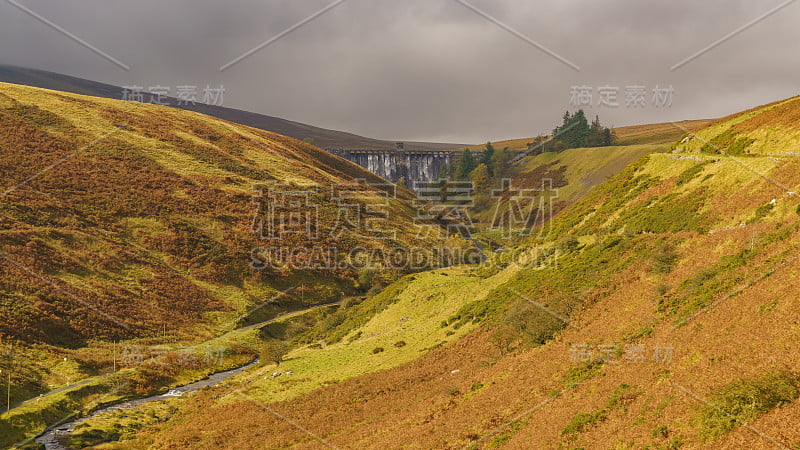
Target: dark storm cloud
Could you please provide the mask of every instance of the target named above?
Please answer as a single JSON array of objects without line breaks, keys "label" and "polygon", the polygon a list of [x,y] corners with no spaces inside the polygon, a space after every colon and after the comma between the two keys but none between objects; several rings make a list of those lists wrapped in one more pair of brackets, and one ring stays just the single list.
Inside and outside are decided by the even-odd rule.
[{"label": "dark storm cloud", "polygon": [[784,1],[709,0],[705,1],[569,0],[552,1],[470,0],[471,4],[581,68],[578,72],[453,0],[349,0],[220,73],[219,68],[328,5],[334,0],[207,1],[193,0],[114,2],[103,0],[17,1],[131,67],[128,72],[43,24],[6,1],[0,1],[0,63],[34,67],[115,84],[176,86],[180,84],[226,85],[225,105],[375,137],[470,142],[529,136],[549,131],[569,105],[571,85],[603,86],[672,85],[675,90],[672,108],[587,108],[589,114],[599,114],[605,123],[621,125],[719,116],[797,94],[800,66],[794,48],[800,36],[795,24],[800,20],[800,2],[791,4],[674,72],[669,68]]}]

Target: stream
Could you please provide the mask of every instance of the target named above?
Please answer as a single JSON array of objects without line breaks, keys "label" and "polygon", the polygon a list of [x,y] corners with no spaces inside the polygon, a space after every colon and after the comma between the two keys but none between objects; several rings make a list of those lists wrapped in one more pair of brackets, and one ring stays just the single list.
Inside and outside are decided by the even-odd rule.
[{"label": "stream", "polygon": [[201,389],[205,387],[215,385],[230,377],[241,373],[248,368],[258,364],[259,360],[256,360],[234,369],[228,371],[215,373],[205,379],[169,390],[167,393],[124,402],[104,407],[94,411],[88,416],[76,420],[51,427],[35,438],[35,442],[44,445],[47,450],[67,450],[68,448],[64,443],[74,431],[76,426],[88,420],[104,414],[121,410],[129,409],[139,405],[154,401],[181,396],[187,393]]}]

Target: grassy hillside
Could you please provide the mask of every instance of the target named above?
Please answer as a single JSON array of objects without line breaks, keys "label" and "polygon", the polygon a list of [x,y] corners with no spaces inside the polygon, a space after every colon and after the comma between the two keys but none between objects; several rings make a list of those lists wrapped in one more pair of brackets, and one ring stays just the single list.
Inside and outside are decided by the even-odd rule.
[{"label": "grassy hillside", "polygon": [[[395,142],[369,138],[346,132],[326,129],[271,116],[219,106],[198,105],[180,105],[181,109],[197,112],[222,119],[301,140],[312,139],[315,145],[324,148],[395,149]],[[10,66],[0,65],[0,82],[11,83],[117,100],[122,99],[122,88],[120,87],[46,71]],[[464,144],[416,142],[406,142],[406,149],[430,149],[435,150],[456,148]],[[174,105],[179,104],[174,98],[168,102]]]},{"label": "grassy hillside", "polygon": [[797,156],[796,148],[800,140],[800,108],[798,104],[799,96],[718,120],[695,135],[688,135],[675,146],[675,152],[698,153],[732,156],[767,156]]},{"label": "grassy hillside", "polygon": [[[701,131],[674,149],[648,154],[607,181],[554,219],[551,234],[524,243],[523,248],[557,248],[555,263],[452,268],[406,278],[307,336],[316,343],[294,352],[286,365],[293,373],[286,378],[265,379],[252,372],[229,384],[175,402],[166,422],[151,425],[131,440],[104,448],[306,447],[371,448],[405,446],[417,448],[793,448],[800,446],[800,374],[796,344],[800,336],[800,286],[795,275],[800,268],[800,209],[795,192],[800,184],[800,162],[786,146],[800,130],[793,120],[800,108],[794,99],[724,120]],[[740,157],[701,151],[703,138],[719,136],[737,125],[737,139],[752,139],[750,155]]]},{"label": "grassy hillside", "polygon": [[710,124],[713,120],[700,119],[698,120],[688,120],[671,123],[647,124],[614,128],[613,130],[617,137],[619,145],[654,144],[667,144],[672,143],[679,139],[685,132],[698,130],[703,128]]},{"label": "grassy hillside", "polygon": [[[370,288],[359,277],[368,266],[374,283],[399,277],[404,270],[381,258],[367,263],[353,260],[357,249],[431,248],[437,235],[417,236],[410,191],[399,190],[394,197],[385,182],[358,166],[294,139],[174,108],[117,101],[0,83],[0,286],[0,368],[12,374],[12,405],[41,393],[112,369],[112,341],[123,341],[120,346],[192,343],[213,337],[240,325],[265,320],[287,311],[340,299]],[[269,221],[266,192],[276,182],[280,188],[312,193],[308,204],[292,208],[292,214],[315,211],[312,221],[318,235],[288,234],[266,241],[254,226]],[[283,247],[308,249],[310,265],[265,264],[264,251]],[[334,186],[352,186],[358,178],[381,186],[357,185],[357,195],[346,202],[362,205],[343,218],[342,200],[334,197]],[[340,252],[331,267],[322,267],[326,257],[309,251],[334,247]],[[357,236],[355,225],[368,222],[373,224],[369,234]],[[376,222],[385,213],[392,221]],[[344,219],[357,223],[343,228]],[[378,204],[380,212],[365,206]]]},{"label": "grassy hillside", "polygon": [[[713,121],[711,120],[699,119],[701,120],[689,120],[670,123],[649,124],[620,127],[611,129],[616,133],[618,140],[618,145],[624,146],[642,144],[669,144],[674,142],[680,138],[687,130],[693,131],[704,127]],[[533,141],[536,138],[526,138],[514,139],[495,142],[493,144],[496,148],[501,149],[507,147],[513,151],[523,151],[528,149],[527,144]],[[483,145],[475,145],[466,147],[473,151],[483,151]]]},{"label": "grassy hillside", "polygon": [[[673,143],[690,131],[709,124],[709,119],[679,122],[623,127],[614,130],[618,137],[618,145],[594,148],[575,148],[560,152],[548,152],[523,157],[514,163],[508,171],[511,178],[511,184],[514,189],[525,189],[542,191],[538,196],[546,198],[552,208],[552,212],[547,214],[548,218],[554,216],[586,195],[596,186],[647,154],[668,151]],[[495,225],[510,214],[508,198],[504,197],[493,200],[489,206],[482,209],[477,207],[473,216],[485,225],[490,224]],[[512,150],[519,151],[526,150],[531,138],[493,143],[494,148],[508,147]],[[470,147],[477,152],[483,151],[483,146]],[[552,185],[553,190],[543,190],[543,181],[546,187]],[[493,240],[491,233],[484,236],[488,239]]]},{"label": "grassy hillside", "polygon": [[[541,198],[543,186],[554,187],[546,196],[552,203],[552,217],[585,196],[595,187],[620,171],[633,162],[650,153],[664,151],[670,147],[666,144],[644,144],[638,145],[569,149],[559,153],[549,152],[523,158],[512,168],[511,186],[515,189],[526,189],[536,191]],[[509,215],[509,203],[507,198],[494,199],[489,207],[474,216],[485,224],[491,224],[499,218]]]},{"label": "grassy hillside", "polygon": [[[594,148],[576,148],[558,152],[547,152],[524,157],[514,163],[510,169],[511,183],[514,189],[542,190],[544,181],[546,186],[552,185],[553,191],[544,190],[538,195],[545,198],[551,203],[552,213],[548,212],[547,216],[551,217],[559,213],[585,196],[595,187],[645,155],[652,153],[669,151],[673,143],[684,136],[687,132],[709,124],[707,120],[692,121],[624,127],[615,129],[619,141],[619,145]],[[491,206],[475,212],[474,216],[484,224],[492,224],[508,216],[510,205],[507,198],[503,197],[492,202]],[[497,149],[506,146],[518,150],[526,149],[528,140],[517,140],[493,144]],[[483,151],[478,146],[475,151]]]}]

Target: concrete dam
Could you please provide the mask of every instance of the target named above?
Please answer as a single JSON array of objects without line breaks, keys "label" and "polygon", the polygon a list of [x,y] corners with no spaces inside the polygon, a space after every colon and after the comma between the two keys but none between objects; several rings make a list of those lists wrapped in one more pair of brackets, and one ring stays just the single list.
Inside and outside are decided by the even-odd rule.
[{"label": "concrete dam", "polygon": [[450,151],[432,150],[404,150],[402,145],[398,143],[398,148],[394,150],[386,149],[325,149],[329,152],[344,158],[363,167],[373,173],[389,181],[396,182],[402,178],[406,181],[406,186],[413,186],[413,181],[433,181],[441,174],[443,169],[452,165],[463,152],[454,150]]}]

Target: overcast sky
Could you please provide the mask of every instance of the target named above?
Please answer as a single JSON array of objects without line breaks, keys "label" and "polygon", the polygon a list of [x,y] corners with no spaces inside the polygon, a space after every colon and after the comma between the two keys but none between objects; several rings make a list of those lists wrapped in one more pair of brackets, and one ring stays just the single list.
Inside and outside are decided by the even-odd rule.
[{"label": "overcast sky", "polygon": [[[347,0],[223,71],[219,68],[331,4],[335,0],[157,0],[117,1],[103,0],[0,0],[0,63],[44,69],[117,85],[209,85],[226,87],[224,105],[377,138],[478,143],[548,133],[566,109],[571,109],[571,86],[592,86],[593,106],[585,108],[590,115],[599,114],[604,123],[617,126],[720,116],[798,94],[800,68],[797,47],[800,36],[800,1],[792,2],[673,71],[671,67],[783,4],[787,0],[550,0],[468,0],[468,4],[497,19],[497,24],[456,0]],[[31,16],[12,3],[21,5],[131,68],[126,70]],[[626,85],[647,87],[646,106],[625,107]],[[657,86],[675,88],[671,107],[654,107],[651,90]],[[601,86],[619,87],[618,106],[597,106]]]}]

